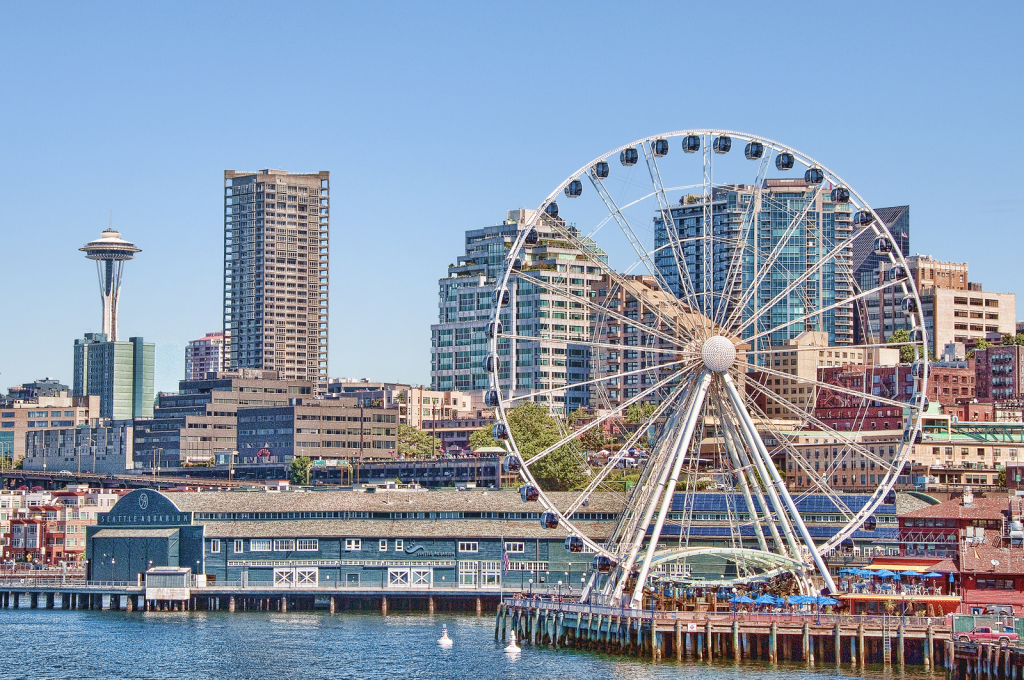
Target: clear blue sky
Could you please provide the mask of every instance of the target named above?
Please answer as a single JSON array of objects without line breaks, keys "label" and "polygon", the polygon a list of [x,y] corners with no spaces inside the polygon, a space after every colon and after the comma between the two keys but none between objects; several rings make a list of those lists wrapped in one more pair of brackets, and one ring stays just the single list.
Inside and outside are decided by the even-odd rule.
[{"label": "clear blue sky", "polygon": [[1,275],[5,284],[0,319],[0,384],[4,387],[48,375],[71,382],[73,339],[101,326],[95,269],[76,249],[100,233],[113,209],[114,226],[144,250],[126,269],[119,332],[157,343],[157,389],[176,389],[186,341],[222,327],[222,170],[280,169],[332,172],[330,375],[419,382],[429,381],[429,326],[436,318],[437,280],[462,250],[463,231],[499,222],[508,208],[537,205],[568,173],[612,147],[649,134],[694,126],[749,131],[790,144],[836,170],[874,206],[911,204],[912,250],[971,264],[970,277],[994,291],[1022,293],[1022,140],[1021,136],[1024,3],[606,3],[6,3],[0,29]]}]

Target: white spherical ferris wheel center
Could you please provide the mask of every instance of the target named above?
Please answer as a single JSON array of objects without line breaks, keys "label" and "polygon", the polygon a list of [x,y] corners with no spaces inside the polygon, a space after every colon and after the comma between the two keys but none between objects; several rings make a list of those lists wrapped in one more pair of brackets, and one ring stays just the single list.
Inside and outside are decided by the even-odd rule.
[{"label": "white spherical ferris wheel center", "polygon": [[732,341],[723,336],[713,336],[702,343],[701,356],[706,367],[711,371],[721,373],[726,372],[736,361],[736,349]]}]

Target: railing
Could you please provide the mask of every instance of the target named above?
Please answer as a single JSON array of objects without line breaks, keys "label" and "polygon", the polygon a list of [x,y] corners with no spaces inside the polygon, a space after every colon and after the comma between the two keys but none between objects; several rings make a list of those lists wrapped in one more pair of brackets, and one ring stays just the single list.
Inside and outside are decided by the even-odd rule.
[{"label": "railing", "polygon": [[635,609],[582,603],[561,603],[538,599],[509,599],[505,602],[511,606],[568,612],[587,613],[662,621],[684,620],[693,621],[729,621],[733,620],[756,623],[790,623],[803,622],[827,624],[855,625],[860,624],[881,626],[885,621],[898,622],[908,627],[946,626],[944,617],[926,617],[866,615],[824,614],[819,615],[807,612],[779,613],[728,612],[664,611]]},{"label": "railing", "polygon": [[4,578],[0,580],[0,588],[23,588],[27,589],[36,588],[58,589],[62,587],[103,589],[104,588],[140,588],[139,584],[134,581],[87,581],[83,578],[75,579],[61,579],[57,578],[45,579]]}]

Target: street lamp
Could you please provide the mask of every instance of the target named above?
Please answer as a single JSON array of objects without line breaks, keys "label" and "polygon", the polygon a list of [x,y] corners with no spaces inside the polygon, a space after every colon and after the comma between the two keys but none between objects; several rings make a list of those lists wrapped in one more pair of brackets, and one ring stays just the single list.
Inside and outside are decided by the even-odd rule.
[{"label": "street lamp", "polygon": [[532,590],[533,580],[531,577],[528,581],[529,585],[529,594],[532,599]]}]

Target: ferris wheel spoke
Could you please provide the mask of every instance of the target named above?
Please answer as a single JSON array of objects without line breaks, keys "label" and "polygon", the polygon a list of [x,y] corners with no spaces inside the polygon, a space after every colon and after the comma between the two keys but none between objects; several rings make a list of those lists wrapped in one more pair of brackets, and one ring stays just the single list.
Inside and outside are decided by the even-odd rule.
[{"label": "ferris wheel spoke", "polygon": [[[769,165],[768,161],[770,154],[763,154],[760,160],[753,185],[754,189],[740,224],[745,226],[745,233],[741,235],[740,241],[743,245],[732,260],[724,289],[729,292],[730,298],[737,276],[742,277],[746,252],[748,249],[756,271],[757,267],[758,240],[757,233],[759,210],[762,198],[763,185]],[[724,321],[721,325],[727,328],[731,328],[739,316],[743,315],[743,305],[732,299],[734,307],[727,317],[723,312]],[[756,316],[756,299],[754,309]],[[742,292],[742,279],[740,283]]]},{"label": "ferris wheel spoke", "polygon": [[[630,448],[635,446],[645,434],[645,428],[638,427],[636,432],[620,447],[619,452],[609,459],[606,465],[602,467],[594,478],[573,502],[564,514],[570,515],[576,511],[584,502],[604,481],[624,457],[624,452],[628,452]],[[647,420],[653,422],[660,418],[679,397],[684,390],[680,384],[656,409]]]},{"label": "ferris wheel spoke", "polygon": [[683,367],[686,362],[679,360],[651,367],[622,372],[602,374],[600,377],[580,382],[569,383],[565,386],[532,391],[526,394],[508,397],[507,401],[511,403],[530,400],[537,396],[541,396],[563,391],[569,388],[576,388],[605,382],[622,377],[637,375],[654,371],[676,367]]},{"label": "ferris wheel spoke", "polygon": [[813,410],[804,409],[782,396],[775,393],[752,381],[751,386],[757,391],[779,403],[789,411],[800,415],[800,419],[819,428],[823,435],[842,440],[843,446],[864,457],[871,461],[876,462],[882,469],[888,469],[892,465],[881,457],[869,451],[868,447],[854,440],[841,432],[829,426],[823,421],[813,415]]},{"label": "ferris wheel spoke", "polygon": [[609,419],[623,412],[630,406],[641,401],[648,396],[671,382],[679,378],[678,373],[663,379],[648,389],[625,401],[618,406],[611,409],[569,436],[561,438],[559,441],[536,454],[523,463],[527,466],[531,465],[558,449],[579,436]]},{"label": "ferris wheel spoke", "polygon": [[[638,345],[634,346],[603,342],[590,341],[582,340],[565,340],[566,344],[582,345],[595,348],[605,348],[617,350],[636,348],[637,350],[671,356],[697,359],[700,353],[682,349],[652,349],[653,345]],[[536,342],[550,339],[545,337],[506,333],[500,333],[498,339],[510,339],[519,341]]]},{"label": "ferris wheel spoke", "polygon": [[[906,408],[911,408],[912,404],[905,402],[900,402],[889,398],[858,391],[838,385],[780,371],[764,366],[758,366],[755,371],[792,381],[791,384],[806,386],[813,386],[822,390],[827,390],[849,395],[861,399],[890,405],[901,409]],[[755,388],[762,387],[755,380],[750,382]]]},{"label": "ferris wheel spoke", "polygon": [[[647,329],[648,334],[653,335],[674,346],[681,346],[685,341],[681,341],[673,334],[659,330],[656,326],[651,326],[642,322],[638,319],[630,319],[624,315],[612,310],[608,307],[592,301],[588,297],[574,295],[559,287],[558,284],[525,274],[520,274],[521,280],[527,281],[538,287],[546,288],[551,295],[558,295],[579,306],[572,308],[567,308],[569,313],[573,313],[570,309],[584,309],[591,310],[598,314],[612,318],[622,323]],[[685,332],[676,320],[664,315],[658,306],[645,299],[644,303],[646,311],[657,318],[671,324],[670,330],[680,333]],[[635,297],[643,300],[644,292],[630,285],[626,290]],[[628,282],[623,279],[621,284],[624,289]],[[618,282],[622,278],[617,276],[613,278]],[[583,323],[588,319],[578,319]]]},{"label": "ferris wheel spoke", "polygon": [[[797,325],[838,308],[884,291],[893,286],[895,282],[888,283],[863,291],[852,296],[836,302],[794,319],[788,319],[772,328],[745,338],[746,342],[753,342],[758,339],[768,336],[785,328]],[[744,329],[750,325],[749,321],[742,325]]]},{"label": "ferris wheel spoke", "polygon": [[[603,181],[592,172],[588,175],[597,192],[603,201],[610,214],[615,220],[639,258],[647,269],[667,293],[672,291],[662,271],[656,265],[652,257],[657,250],[649,252],[645,249],[628,219],[623,213],[605,186]],[[673,293],[670,297],[679,304]]]},{"label": "ferris wheel spoke", "polygon": [[[689,267],[684,265],[685,257],[678,240],[678,233],[672,213],[672,208],[667,196],[656,159],[648,146],[642,145],[643,151],[658,203],[658,210],[661,214],[667,238],[672,246],[673,257],[680,280],[680,297],[691,302],[690,306],[703,316],[705,310],[701,309],[693,280],[690,274]],[[706,335],[707,329],[706,325],[702,323],[702,328]]]},{"label": "ferris wheel spoke", "polygon": [[[765,261],[761,266],[760,272],[755,275],[751,286],[741,299],[739,304],[740,308],[745,307],[758,290],[765,277],[775,271],[776,264],[784,251],[793,235],[797,232],[800,224],[805,222],[810,209],[816,202],[822,191],[822,185],[818,185],[811,197],[802,199],[805,201],[804,208],[794,215],[777,244],[772,250]],[[786,207],[785,212],[792,212]]]}]

